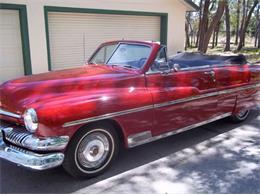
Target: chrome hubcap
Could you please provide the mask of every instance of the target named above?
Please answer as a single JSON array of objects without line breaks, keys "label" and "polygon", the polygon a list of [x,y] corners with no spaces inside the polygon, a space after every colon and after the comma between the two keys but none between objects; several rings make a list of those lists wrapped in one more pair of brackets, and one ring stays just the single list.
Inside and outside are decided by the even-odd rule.
[{"label": "chrome hubcap", "polygon": [[79,163],[84,167],[87,168],[97,168],[102,165],[108,156],[110,146],[108,138],[103,134],[99,132],[95,132],[86,136],[79,145],[77,154]]},{"label": "chrome hubcap", "polygon": [[249,113],[249,110],[244,110],[240,111],[237,115],[238,118],[241,119],[246,118]]}]

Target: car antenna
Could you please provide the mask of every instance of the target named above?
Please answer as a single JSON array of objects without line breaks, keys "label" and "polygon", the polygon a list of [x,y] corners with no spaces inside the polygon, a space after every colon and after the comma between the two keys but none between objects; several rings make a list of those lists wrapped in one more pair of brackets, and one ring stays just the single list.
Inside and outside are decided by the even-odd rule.
[{"label": "car antenna", "polygon": [[84,60],[83,58],[84,65],[87,64],[86,57],[86,51],[85,38],[85,33],[83,33],[83,56]]}]

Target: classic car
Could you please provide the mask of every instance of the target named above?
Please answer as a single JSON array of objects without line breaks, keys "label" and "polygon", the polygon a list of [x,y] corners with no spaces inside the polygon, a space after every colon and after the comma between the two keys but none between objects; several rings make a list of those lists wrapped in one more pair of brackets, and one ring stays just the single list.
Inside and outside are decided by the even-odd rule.
[{"label": "classic car", "polygon": [[62,165],[67,172],[73,176],[87,178],[96,176],[108,169],[117,156],[120,147],[131,148],[188,130],[221,119],[228,117],[237,123],[246,120],[252,108],[259,102],[260,72],[259,66],[249,64],[243,56],[209,56],[196,53],[181,53],[171,57],[167,57],[167,48],[159,43],[153,42],[127,41],[123,40],[104,43],[98,48],[90,58],[87,64],[81,67],[29,76],[6,82],[0,86],[1,99],[0,110],[1,127],[0,148],[0,158],[27,168],[38,170],[45,170]]}]

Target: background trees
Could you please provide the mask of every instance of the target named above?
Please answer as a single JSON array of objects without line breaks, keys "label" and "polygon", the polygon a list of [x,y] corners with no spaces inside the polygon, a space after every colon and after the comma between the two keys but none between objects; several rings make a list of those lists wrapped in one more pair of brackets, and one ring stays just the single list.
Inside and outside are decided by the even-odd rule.
[{"label": "background trees", "polygon": [[194,47],[198,48],[198,51],[206,53],[210,43],[212,48],[216,47],[220,42],[222,46],[224,51],[236,50],[239,51],[246,45],[259,48],[260,44],[260,24],[259,13],[260,5],[259,0],[194,0],[195,3],[201,7],[197,12],[192,12],[187,13],[186,21],[186,47]]}]

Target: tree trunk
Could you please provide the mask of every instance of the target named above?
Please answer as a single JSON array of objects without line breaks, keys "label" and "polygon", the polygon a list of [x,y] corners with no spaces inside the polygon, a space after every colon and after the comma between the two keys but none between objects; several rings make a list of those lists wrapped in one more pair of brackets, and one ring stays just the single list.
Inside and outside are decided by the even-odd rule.
[{"label": "tree trunk", "polygon": [[186,20],[188,26],[187,27],[189,34],[188,32],[189,38],[189,46],[192,47],[193,40],[192,40],[194,32],[193,26],[192,25],[190,21],[191,21],[191,12],[188,12],[186,19]]},{"label": "tree trunk", "polygon": [[241,26],[239,32],[239,40],[240,38],[239,43],[241,46],[239,47],[243,47],[243,40],[241,40],[242,32],[244,28],[245,21],[246,15],[246,0],[243,0],[242,5],[242,9],[243,7],[242,12],[243,10],[242,15]]},{"label": "tree trunk", "polygon": [[201,21],[200,30],[199,41],[198,50],[201,51],[203,50],[204,37],[206,32],[207,32],[208,26],[208,20],[209,12],[210,0],[205,0],[204,4],[202,17]]},{"label": "tree trunk", "polygon": [[249,11],[248,16],[246,13],[245,16],[244,21],[242,27],[241,25],[240,39],[239,44],[237,50],[240,51],[243,47],[245,43],[246,31],[248,26],[253,12],[259,1],[260,0],[254,0],[253,6],[249,9],[248,7]]},{"label": "tree trunk", "polygon": [[213,34],[212,43],[212,47],[210,48],[214,49],[215,47],[215,41],[216,35],[216,31],[214,31]]},{"label": "tree trunk", "polygon": [[198,31],[197,33],[196,44],[195,43],[196,47],[198,47],[200,32],[201,26],[202,14],[202,10],[203,0],[200,0],[199,9],[200,7],[199,14],[199,18]]},{"label": "tree trunk", "polygon": [[229,6],[230,5],[226,4],[225,9],[225,13],[226,29],[226,44],[224,52],[225,51],[230,51],[230,42],[231,38],[230,31],[230,17]]},{"label": "tree trunk", "polygon": [[255,47],[259,46],[257,44],[259,40],[258,39],[258,35],[260,32],[260,18],[259,14],[260,6],[258,6],[256,17],[256,21],[257,19],[256,23],[255,38]]},{"label": "tree trunk", "polygon": [[260,24],[259,22],[258,35],[258,43],[257,48],[259,48],[260,50]]},{"label": "tree trunk", "polygon": [[221,21],[220,21],[217,26],[216,31],[215,45],[216,46],[218,46],[219,34],[221,23]]},{"label": "tree trunk", "polygon": [[209,42],[213,32],[216,28],[223,15],[227,1],[225,0],[220,0],[218,3],[218,7],[216,13],[213,18],[211,23],[206,31],[203,32],[207,32],[203,34],[203,38],[200,45],[199,50],[200,51],[203,53],[206,53],[207,51]]},{"label": "tree trunk", "polygon": [[257,31],[256,42],[255,47],[260,48],[260,20],[259,18],[258,28],[257,26]]},{"label": "tree trunk", "polygon": [[187,22],[185,23],[185,27],[186,39],[185,50],[188,50],[186,49],[190,47],[190,43],[189,32],[189,27]]},{"label": "tree trunk", "polygon": [[241,0],[238,0],[237,5],[237,9],[236,24],[236,32],[235,45],[239,44],[238,43],[239,33],[240,19],[240,14]]}]

